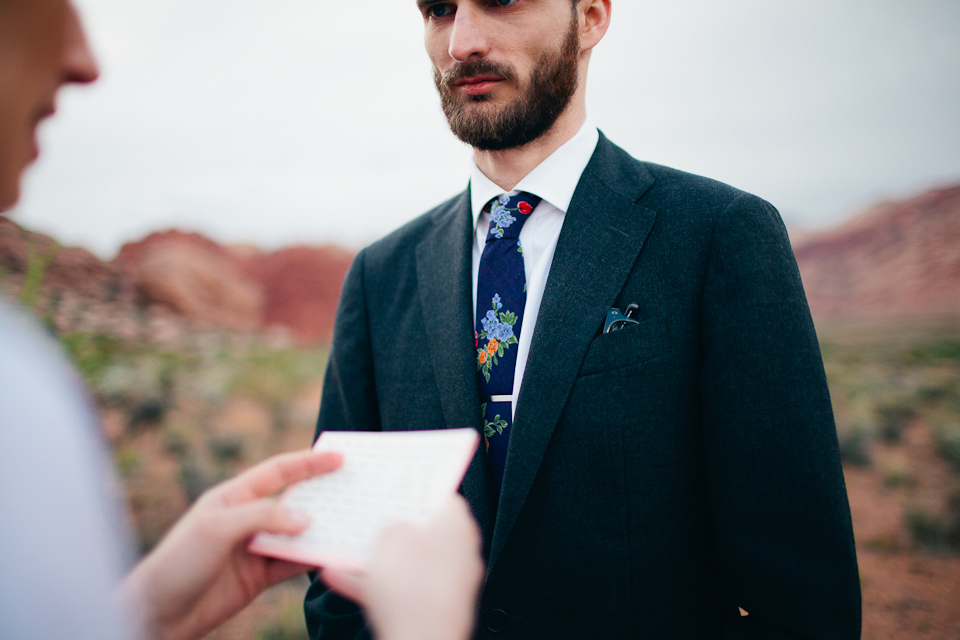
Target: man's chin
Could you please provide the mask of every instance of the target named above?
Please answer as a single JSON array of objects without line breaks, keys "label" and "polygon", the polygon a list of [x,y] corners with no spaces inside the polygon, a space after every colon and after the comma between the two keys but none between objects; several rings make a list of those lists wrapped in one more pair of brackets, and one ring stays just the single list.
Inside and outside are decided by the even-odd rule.
[{"label": "man's chin", "polygon": [[21,178],[28,165],[19,166],[15,162],[13,167],[5,163],[0,163],[0,212],[6,212],[14,206],[19,199],[21,191]]},{"label": "man's chin", "polygon": [[469,121],[494,121],[504,113],[510,111],[513,106],[512,101],[499,99],[490,93],[469,97],[457,101],[456,108],[459,118]]},{"label": "man's chin", "polygon": [[8,190],[5,185],[0,185],[0,214],[7,215],[19,199],[19,189]]}]

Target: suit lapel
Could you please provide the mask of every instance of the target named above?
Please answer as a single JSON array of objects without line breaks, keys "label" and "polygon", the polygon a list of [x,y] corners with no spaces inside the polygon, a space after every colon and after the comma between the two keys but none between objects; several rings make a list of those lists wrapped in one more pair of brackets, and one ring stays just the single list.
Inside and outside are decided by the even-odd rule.
[{"label": "suit lapel", "polygon": [[490,565],[492,569],[520,513],[588,347],[626,280],[653,225],[655,213],[635,203],[652,184],[653,178],[645,168],[601,136],[597,149],[581,178],[565,218],[541,304],[512,429],[490,555]]},{"label": "suit lapel", "polygon": [[[472,244],[474,233],[470,208],[470,193],[468,189],[445,210],[435,216],[436,223],[419,244],[416,253],[417,275],[427,341],[447,428],[479,427],[479,398],[473,349],[474,334],[472,300]],[[485,542],[491,539],[493,512],[486,457],[480,446],[472,461],[462,482],[462,490],[483,530]]]}]

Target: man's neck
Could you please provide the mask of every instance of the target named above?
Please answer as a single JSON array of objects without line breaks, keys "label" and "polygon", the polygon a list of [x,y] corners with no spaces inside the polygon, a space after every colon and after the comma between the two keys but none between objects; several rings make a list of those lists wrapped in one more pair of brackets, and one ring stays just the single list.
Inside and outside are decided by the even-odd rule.
[{"label": "man's neck", "polygon": [[585,106],[582,102],[576,101],[571,103],[550,129],[537,139],[521,147],[497,151],[482,151],[474,148],[474,160],[483,174],[506,192],[512,191],[519,182],[542,162],[577,133],[587,118]]}]

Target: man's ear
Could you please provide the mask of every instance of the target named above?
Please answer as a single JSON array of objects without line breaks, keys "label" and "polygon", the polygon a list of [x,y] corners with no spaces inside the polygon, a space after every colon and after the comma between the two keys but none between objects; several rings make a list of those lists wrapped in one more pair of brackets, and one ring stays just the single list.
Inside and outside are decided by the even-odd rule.
[{"label": "man's ear", "polygon": [[598,44],[605,34],[609,26],[611,14],[611,0],[581,0],[577,10],[581,15],[581,51],[588,51]]}]

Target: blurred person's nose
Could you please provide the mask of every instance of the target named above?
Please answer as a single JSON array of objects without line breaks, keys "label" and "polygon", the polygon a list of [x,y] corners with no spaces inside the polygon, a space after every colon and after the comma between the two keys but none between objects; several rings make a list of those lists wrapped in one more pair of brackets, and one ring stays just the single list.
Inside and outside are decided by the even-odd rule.
[{"label": "blurred person's nose", "polygon": [[66,27],[63,52],[61,61],[62,83],[91,83],[97,79],[100,71],[94,55],[91,50],[79,18],[74,8],[71,5],[69,22]]},{"label": "blurred person's nose", "polygon": [[463,62],[473,57],[485,57],[489,50],[489,43],[484,31],[482,10],[475,7],[470,3],[462,3],[458,8],[454,18],[454,24],[450,34],[449,55],[459,62]]}]

